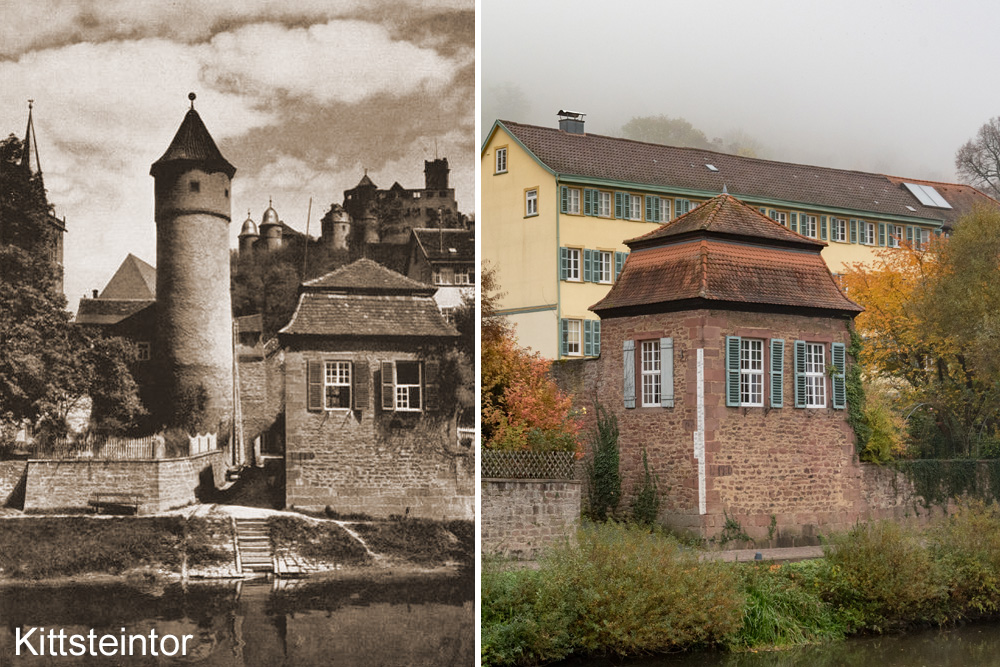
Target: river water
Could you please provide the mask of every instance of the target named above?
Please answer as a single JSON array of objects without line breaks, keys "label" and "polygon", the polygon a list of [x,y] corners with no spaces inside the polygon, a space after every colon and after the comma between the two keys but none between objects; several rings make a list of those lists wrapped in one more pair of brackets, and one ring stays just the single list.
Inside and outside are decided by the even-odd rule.
[{"label": "river water", "polygon": [[558,667],[870,667],[991,667],[1000,665],[1000,623],[978,623],[956,628],[926,630],[897,635],[863,638],[779,651],[751,653],[693,652],[669,656],[621,661],[606,658],[560,662]]},{"label": "river water", "polygon": [[[469,574],[396,577],[384,575],[315,582],[244,583],[150,586],[135,586],[123,584],[23,585],[0,585],[0,665],[200,665],[226,667],[341,665],[390,665],[465,666],[475,664],[474,578]],[[100,656],[101,635],[128,635],[148,635],[154,629],[157,637],[191,635],[185,657],[149,656],[124,658]],[[33,627],[38,628],[28,641],[39,652],[38,634],[63,630],[67,637],[96,631],[98,657],[32,656],[23,642],[17,656],[17,632],[26,633]],[[135,641],[133,650],[139,652],[143,642]],[[176,648],[169,642],[164,645],[167,653]],[[74,646],[64,639],[66,653]]]}]

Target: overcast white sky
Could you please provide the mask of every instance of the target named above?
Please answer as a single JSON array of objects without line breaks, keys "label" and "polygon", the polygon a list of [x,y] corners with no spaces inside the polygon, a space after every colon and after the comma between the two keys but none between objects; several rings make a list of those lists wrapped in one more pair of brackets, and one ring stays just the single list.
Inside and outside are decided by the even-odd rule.
[{"label": "overcast white sky", "polygon": [[482,140],[497,117],[555,127],[560,108],[586,112],[586,131],[613,135],[632,117],[664,114],[687,119],[712,139],[739,130],[758,140],[772,159],[954,182],[954,153],[989,118],[1000,115],[1000,86],[996,82],[1000,3],[981,1],[921,1],[685,0],[540,2],[536,0],[482,0]]},{"label": "overcast white sky", "polygon": [[312,196],[311,233],[318,234],[320,216],[362,178],[364,167],[381,188],[398,181],[405,187],[423,187],[423,159],[448,157],[460,211],[473,213],[476,157],[473,0],[297,0],[293,2],[255,0],[0,0],[0,132],[24,137],[28,99],[35,99],[34,118],[45,182],[57,215],[66,217],[66,293],[73,312],[80,296],[104,285],[129,251],[155,265],[151,164],[164,152],[188,109],[187,92],[197,92],[196,108],[227,159],[238,168],[233,185],[232,244],[248,211],[258,224],[271,196],[283,221],[304,232],[309,200]]}]

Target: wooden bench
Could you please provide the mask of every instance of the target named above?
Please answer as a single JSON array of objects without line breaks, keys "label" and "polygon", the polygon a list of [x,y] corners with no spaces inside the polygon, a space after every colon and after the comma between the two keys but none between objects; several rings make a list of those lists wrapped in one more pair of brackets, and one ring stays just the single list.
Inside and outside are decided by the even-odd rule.
[{"label": "wooden bench", "polygon": [[92,493],[88,503],[93,508],[96,513],[102,513],[102,510],[112,514],[138,514],[139,507],[144,499],[144,494],[108,492]]}]

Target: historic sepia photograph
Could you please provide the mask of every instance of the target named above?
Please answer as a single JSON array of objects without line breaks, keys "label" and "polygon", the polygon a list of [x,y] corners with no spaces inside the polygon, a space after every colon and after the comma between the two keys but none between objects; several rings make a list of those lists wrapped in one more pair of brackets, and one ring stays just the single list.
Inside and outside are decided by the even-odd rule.
[{"label": "historic sepia photograph", "polygon": [[480,41],[481,425],[481,654],[482,665],[646,666],[993,665],[1000,653],[1000,99],[993,81],[1000,6],[990,3],[759,0],[579,2],[569,4],[482,0]]},{"label": "historic sepia photograph", "polygon": [[389,1],[44,1],[4,5],[0,36],[0,513],[0,664],[475,665],[475,282],[475,6],[471,0]]}]

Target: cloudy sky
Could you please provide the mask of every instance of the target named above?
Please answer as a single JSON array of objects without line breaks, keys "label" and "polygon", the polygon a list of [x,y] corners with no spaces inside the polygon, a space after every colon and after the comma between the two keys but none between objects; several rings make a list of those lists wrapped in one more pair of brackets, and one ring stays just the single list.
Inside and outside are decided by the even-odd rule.
[{"label": "cloudy sky", "polygon": [[753,0],[622,0],[618,2],[579,0],[570,4],[529,0],[482,1],[482,137],[497,117],[555,127],[559,108],[585,112],[587,131],[614,135],[631,117],[663,114],[687,119],[711,139],[741,132],[759,141],[766,158],[954,182],[954,154],[989,118],[1000,115],[1000,87],[995,84],[1000,3],[975,0],[951,2],[920,0]]},{"label": "cloudy sky", "polygon": [[34,99],[34,118],[44,179],[57,215],[66,217],[66,293],[73,312],[80,296],[104,285],[129,251],[155,265],[155,233],[150,165],[165,151],[189,107],[187,92],[197,92],[196,108],[227,159],[238,168],[233,185],[232,245],[248,210],[258,224],[270,196],[282,220],[303,232],[312,196],[311,233],[318,234],[320,216],[367,172],[379,186],[423,187],[423,160],[447,156],[460,211],[474,212],[474,169],[476,164],[474,14],[472,0],[298,0],[291,2],[259,0],[0,0],[0,65],[2,133],[24,136],[28,99]]}]

